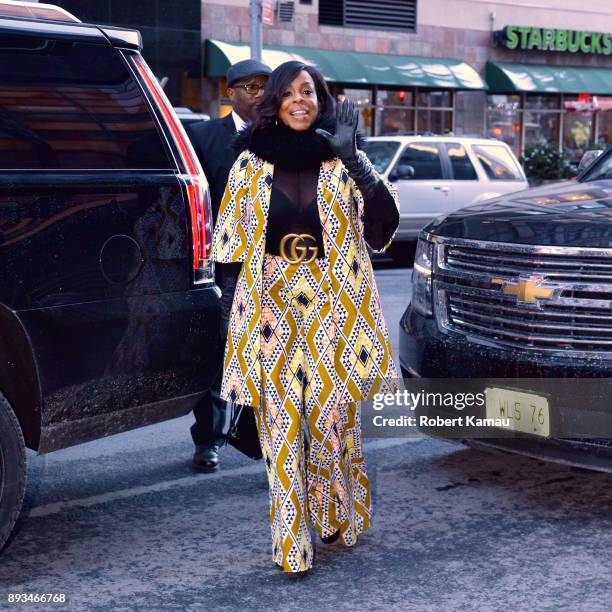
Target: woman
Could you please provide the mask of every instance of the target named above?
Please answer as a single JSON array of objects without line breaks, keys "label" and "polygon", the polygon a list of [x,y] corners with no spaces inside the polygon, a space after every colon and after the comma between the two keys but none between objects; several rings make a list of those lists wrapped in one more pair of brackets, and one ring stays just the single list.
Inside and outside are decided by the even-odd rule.
[{"label": "woman", "polygon": [[[358,534],[369,527],[371,512],[370,490],[362,451],[359,415],[356,402],[386,386],[391,389],[397,376],[365,240],[375,250],[384,249],[390,242],[399,222],[396,192],[379,178],[364,153],[356,148],[357,111],[346,101],[334,112],[334,102],[321,75],[314,68],[294,61],[281,64],[269,78],[255,123],[240,135],[244,149],[230,173],[213,238],[213,258],[220,262],[244,262],[233,302],[225,357],[222,396],[235,403],[253,406],[269,481],[273,560],[287,572],[302,572],[311,568],[313,560],[309,518],[325,543],[341,538],[345,545],[354,545]],[[306,461],[302,417],[306,423],[310,445]]]}]

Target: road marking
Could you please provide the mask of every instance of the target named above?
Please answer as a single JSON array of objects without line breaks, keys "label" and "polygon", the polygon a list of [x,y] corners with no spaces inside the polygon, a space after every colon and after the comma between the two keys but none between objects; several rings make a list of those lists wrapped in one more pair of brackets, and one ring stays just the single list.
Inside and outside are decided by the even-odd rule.
[{"label": "road marking", "polygon": [[[160,492],[175,488],[190,486],[202,480],[208,481],[262,473],[266,474],[263,462],[258,462],[251,465],[204,474],[196,474],[169,481],[164,481],[150,485],[128,488],[83,498],[55,502],[32,508],[27,514],[27,518],[39,518],[58,513],[71,508],[85,508],[121,499],[125,499],[155,492]],[[364,443],[365,450],[380,450],[415,442],[420,442],[426,437],[412,437],[410,438],[389,438],[372,440]]]}]

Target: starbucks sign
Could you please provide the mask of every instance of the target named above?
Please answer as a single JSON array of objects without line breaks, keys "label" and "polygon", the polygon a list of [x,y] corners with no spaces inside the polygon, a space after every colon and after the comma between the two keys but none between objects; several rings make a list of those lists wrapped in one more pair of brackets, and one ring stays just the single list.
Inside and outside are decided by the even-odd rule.
[{"label": "starbucks sign", "polygon": [[497,44],[510,49],[565,52],[604,55],[612,55],[612,33],[534,27],[528,26],[516,26],[510,25],[495,33]]}]

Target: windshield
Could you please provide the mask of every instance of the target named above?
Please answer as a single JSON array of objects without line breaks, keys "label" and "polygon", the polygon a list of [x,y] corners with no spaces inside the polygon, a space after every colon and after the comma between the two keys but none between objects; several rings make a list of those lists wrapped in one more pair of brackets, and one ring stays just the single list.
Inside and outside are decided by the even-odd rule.
[{"label": "windshield", "polygon": [[395,155],[399,147],[399,142],[393,141],[366,141],[363,145],[363,149],[366,154],[379,173],[384,173]]},{"label": "windshield", "polygon": [[606,179],[612,179],[612,148],[602,154],[600,158],[596,161],[596,166],[581,179],[581,182],[585,182]]}]

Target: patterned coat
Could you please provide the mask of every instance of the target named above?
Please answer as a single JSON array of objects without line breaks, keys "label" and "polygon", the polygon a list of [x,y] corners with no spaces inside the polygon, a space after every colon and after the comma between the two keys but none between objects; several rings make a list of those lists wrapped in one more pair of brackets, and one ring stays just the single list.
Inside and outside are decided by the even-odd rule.
[{"label": "patterned coat", "polygon": [[[363,234],[364,205],[363,196],[338,158],[321,163],[317,188],[317,203],[322,226],[327,265],[325,289],[331,306],[325,328],[334,339],[330,354],[321,359],[316,374],[329,380],[330,398],[342,403],[371,398],[372,394],[382,389],[394,389],[398,375],[394,364],[391,345],[381,309],[372,267]],[[266,230],[275,166],[247,150],[240,155],[232,168],[221,204],[212,242],[212,259],[222,263],[244,262],[235,291],[225,352],[222,397],[242,405],[259,406],[261,401],[260,324]],[[395,186],[387,184],[397,206],[398,200]],[[360,151],[367,164],[372,166],[364,153]]]}]

